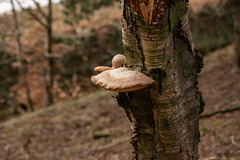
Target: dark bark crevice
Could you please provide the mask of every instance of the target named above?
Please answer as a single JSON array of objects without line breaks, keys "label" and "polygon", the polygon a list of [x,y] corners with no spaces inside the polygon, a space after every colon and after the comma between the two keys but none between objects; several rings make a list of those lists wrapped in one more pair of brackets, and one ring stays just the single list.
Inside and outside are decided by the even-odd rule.
[{"label": "dark bark crevice", "polygon": [[[141,72],[145,72],[146,71],[145,62],[145,58],[141,44],[141,40],[140,36],[137,36],[140,34],[135,34],[137,40],[138,46],[138,48],[140,51],[142,59],[142,67]],[[137,33],[138,33],[137,29],[136,32]]]},{"label": "dark bark crevice", "polygon": [[154,153],[154,138],[153,134],[154,130],[154,122],[153,115],[151,107],[152,105],[150,99],[148,99],[148,91],[149,90],[145,89],[140,92],[120,93],[118,94],[117,99],[119,105],[123,107],[128,117],[132,124],[132,133],[131,144],[135,147],[134,154],[135,155],[134,159],[139,160],[137,159],[146,160],[151,160],[152,159],[148,157],[153,157]]}]

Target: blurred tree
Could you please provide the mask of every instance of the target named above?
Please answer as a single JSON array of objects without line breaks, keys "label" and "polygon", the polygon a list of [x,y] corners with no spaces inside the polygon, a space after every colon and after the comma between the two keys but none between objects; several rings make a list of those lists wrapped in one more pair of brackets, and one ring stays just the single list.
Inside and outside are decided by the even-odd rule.
[{"label": "blurred tree", "polygon": [[150,88],[128,93],[119,93],[117,98],[119,105],[124,108],[132,124],[132,138],[131,142],[134,148],[134,160],[140,160],[160,159],[163,160],[198,160],[199,124],[199,114],[203,109],[203,102],[197,86],[197,75],[200,71],[202,67],[202,55],[195,49],[190,29],[188,17],[187,1],[183,0],[174,1],[162,0],[121,0],[123,13],[122,22],[123,39],[122,43],[124,55],[127,57],[127,66],[133,69],[141,71],[155,79],[157,83]]},{"label": "blurred tree", "polygon": [[[20,78],[20,83],[22,83],[26,90],[26,95],[28,104],[32,112],[34,110],[32,101],[31,99],[30,90],[25,73],[24,72],[24,71],[26,67],[23,63],[23,53],[22,49],[21,36],[19,26],[17,13],[15,9],[15,5],[13,1],[14,0],[10,0],[10,1],[12,8],[13,21],[14,21],[15,38],[17,43],[17,56],[18,66]],[[24,80],[21,80],[22,79]]]},{"label": "blurred tree", "polygon": [[189,19],[190,19],[190,23],[192,30],[194,41],[199,51],[204,55],[205,55],[214,51],[215,50],[222,48],[232,43],[233,43],[233,20],[226,9],[224,3],[219,3],[219,1],[218,1],[213,4],[204,6],[203,6],[201,10],[196,11],[190,10]]},{"label": "blurred tree", "polygon": [[77,0],[61,0],[61,3],[64,7],[63,12],[66,17],[64,20],[66,24],[68,24],[72,26],[75,33],[76,33],[76,31],[75,27],[81,19],[85,18],[89,18],[87,17],[96,10],[102,7],[103,6],[107,6],[112,5],[114,1],[119,1],[117,0],[81,0],[75,1]]},{"label": "blurred tree", "polygon": [[234,20],[234,29],[235,45],[235,53],[236,51],[235,55],[236,55],[235,57],[236,61],[236,65],[237,71],[240,67],[240,44],[239,46],[240,40],[240,1],[238,0],[228,0],[227,5],[227,7],[230,12],[231,13]]},{"label": "blurred tree", "polygon": [[[48,106],[52,104],[53,102],[53,96],[52,92],[53,82],[53,78],[54,74],[53,70],[54,66],[54,58],[59,58],[59,56],[52,53],[52,49],[53,45],[52,40],[52,22],[53,24],[52,15],[52,0],[48,0],[48,2],[47,13],[44,12],[40,6],[40,5],[36,0],[32,0],[34,3],[36,7],[38,14],[34,12],[33,11],[31,8],[24,8],[19,0],[17,0],[18,4],[23,11],[25,11],[42,26],[44,27],[46,33],[45,37],[45,47],[44,56],[48,63],[48,64],[46,67],[45,81],[46,85],[46,91],[47,95],[45,104]],[[39,15],[40,13],[40,17]]]},{"label": "blurred tree", "polygon": [[[13,55],[8,52],[8,47],[10,46],[11,42],[12,39],[8,37],[12,37],[14,36],[12,32],[11,32],[9,28],[11,28],[11,22],[7,14],[3,15],[0,16],[0,67],[0,116],[0,120],[4,119],[5,118],[9,115],[9,110],[13,109],[14,106],[16,101],[14,94],[14,93],[9,91],[9,88],[18,82],[17,79],[18,74],[17,71],[12,65],[16,60],[16,59]],[[9,2],[10,1],[5,1],[5,2]],[[0,1],[1,2],[3,2],[4,1]]]}]

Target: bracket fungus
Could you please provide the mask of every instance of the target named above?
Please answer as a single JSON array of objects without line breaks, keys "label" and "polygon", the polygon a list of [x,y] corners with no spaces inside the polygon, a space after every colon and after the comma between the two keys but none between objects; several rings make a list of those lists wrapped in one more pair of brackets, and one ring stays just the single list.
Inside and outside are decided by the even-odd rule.
[{"label": "bracket fungus", "polygon": [[112,60],[112,66],[114,67],[100,66],[96,67],[94,70],[99,73],[98,75],[94,76],[91,77],[91,81],[96,85],[111,91],[118,92],[130,92],[142,89],[147,87],[155,82],[153,79],[138,71],[134,71],[122,66],[125,64],[125,58],[123,55],[117,54]]}]

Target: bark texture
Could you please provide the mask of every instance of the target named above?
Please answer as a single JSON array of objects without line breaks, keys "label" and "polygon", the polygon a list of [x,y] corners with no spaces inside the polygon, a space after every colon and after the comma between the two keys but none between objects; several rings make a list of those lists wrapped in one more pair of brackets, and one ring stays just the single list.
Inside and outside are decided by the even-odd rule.
[{"label": "bark texture", "polygon": [[235,46],[235,52],[236,52],[235,54],[236,65],[239,70],[240,66],[240,44],[239,46],[240,42],[240,1],[238,0],[229,0],[227,4],[229,10],[234,20],[234,30]]},{"label": "bark texture", "polygon": [[199,114],[202,110],[203,104],[201,94],[198,89],[197,75],[200,71],[202,67],[202,57],[195,49],[190,30],[188,20],[188,15],[187,2],[184,0],[154,0],[153,2],[150,0],[122,0],[122,10],[123,14],[122,21],[122,29],[123,39],[122,44],[124,54],[127,58],[128,67],[142,72],[155,79],[157,83],[153,86],[149,88],[133,92],[125,93],[119,93],[117,98],[119,105],[124,108],[132,124],[132,137],[131,142],[134,148],[134,160],[198,160],[199,126]]}]

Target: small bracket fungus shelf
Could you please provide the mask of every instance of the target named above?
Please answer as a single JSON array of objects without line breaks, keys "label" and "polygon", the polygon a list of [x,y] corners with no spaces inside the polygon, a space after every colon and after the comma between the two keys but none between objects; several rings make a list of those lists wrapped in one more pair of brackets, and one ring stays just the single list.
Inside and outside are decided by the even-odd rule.
[{"label": "small bracket fungus shelf", "polygon": [[122,66],[125,64],[125,58],[123,55],[117,54],[112,60],[112,66],[114,67],[100,66],[97,67],[93,70],[99,73],[98,75],[94,76],[91,77],[91,81],[96,85],[111,91],[118,92],[130,92],[142,89],[147,87],[155,82],[153,79],[138,71],[134,71]]}]

